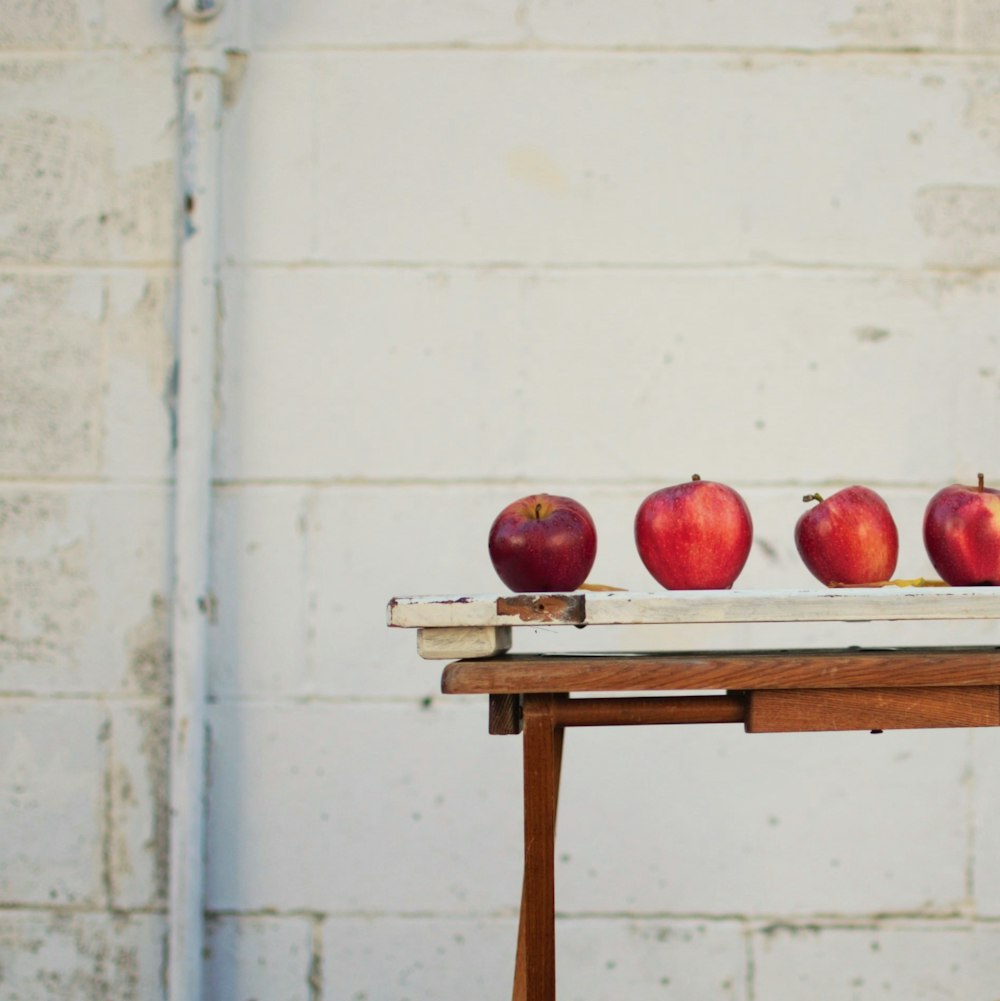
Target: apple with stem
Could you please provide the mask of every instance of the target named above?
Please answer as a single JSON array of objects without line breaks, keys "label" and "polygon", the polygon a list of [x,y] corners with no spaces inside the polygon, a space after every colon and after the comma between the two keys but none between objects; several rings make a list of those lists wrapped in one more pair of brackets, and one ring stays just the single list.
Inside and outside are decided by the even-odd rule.
[{"label": "apple with stem", "polygon": [[538,493],[521,498],[507,505],[496,517],[489,532],[488,550],[493,565],[502,582],[514,592],[572,591],[583,585],[596,557],[597,539],[595,524],[584,506],[572,498],[544,493]]},{"label": "apple with stem", "polygon": [[984,474],[979,473],[976,486],[955,484],[942,488],[930,499],[925,512],[923,531],[925,548],[936,571],[947,584],[955,586],[1000,585],[1000,491],[986,487]]},{"label": "apple with stem", "polygon": [[805,495],[803,502],[819,502],[800,516],[795,526],[794,537],[798,552],[809,571],[826,586],[848,585],[857,586],[882,584],[892,577],[898,559],[898,530],[888,506],[879,494],[867,487],[854,485],[840,490],[825,499],[819,494]]},{"label": "apple with stem", "polygon": [[742,497],[728,485],[704,480],[695,474],[690,481],[657,490],[644,499],[637,512],[634,525],[635,541],[642,563],[659,584],[668,589],[729,589],[744,567],[752,545],[753,531],[751,515]]}]

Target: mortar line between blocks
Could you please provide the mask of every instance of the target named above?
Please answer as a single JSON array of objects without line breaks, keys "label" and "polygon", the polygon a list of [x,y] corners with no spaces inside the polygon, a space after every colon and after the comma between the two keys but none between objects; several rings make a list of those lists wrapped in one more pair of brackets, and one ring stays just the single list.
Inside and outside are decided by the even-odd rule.
[{"label": "mortar line between blocks", "polygon": [[[711,924],[740,924],[751,937],[786,929],[792,930],[857,930],[864,931],[898,929],[914,931],[938,931],[947,926],[966,928],[977,925],[1000,928],[1000,915],[972,917],[958,912],[934,915],[916,912],[883,914],[833,914],[810,913],[798,915],[763,915],[739,913],[609,911],[605,912],[572,912],[556,911],[556,919],[563,923],[612,921],[700,923]],[[517,909],[509,908],[482,911],[361,909],[318,911],[314,908],[234,907],[206,909],[206,916],[212,919],[244,918],[305,919],[318,925],[330,920],[469,921],[517,921]]]},{"label": "mortar line between blocks", "polygon": [[356,260],[331,258],[245,259],[230,257],[224,261],[223,269],[308,271],[315,270],[457,271],[523,274],[539,273],[618,273],[647,272],[651,274],[711,274],[730,275],[734,273],[765,274],[826,274],[852,276],[864,275],[909,277],[922,275],[940,277],[967,278],[1000,274],[1000,266],[995,264],[967,265],[934,263],[906,265],[869,262],[791,261],[776,259],[690,262],[678,261],[626,261],[590,260],[572,261],[516,260],[405,259],[377,258]]},{"label": "mortar line between blocks", "polygon": [[[1000,58],[1000,50],[987,48],[905,45],[890,46],[731,45],[703,43],[645,43],[624,41],[616,43],[563,43],[533,38],[508,42],[441,41],[322,42],[286,44],[251,43],[250,51],[257,54],[278,56],[358,54],[380,56],[415,54],[470,55],[526,55],[539,57],[564,55],[591,56],[610,58],[636,56],[730,58],[734,56],[828,60],[855,58],[862,60],[933,60],[956,61]],[[50,50],[55,58],[59,50]]]}]

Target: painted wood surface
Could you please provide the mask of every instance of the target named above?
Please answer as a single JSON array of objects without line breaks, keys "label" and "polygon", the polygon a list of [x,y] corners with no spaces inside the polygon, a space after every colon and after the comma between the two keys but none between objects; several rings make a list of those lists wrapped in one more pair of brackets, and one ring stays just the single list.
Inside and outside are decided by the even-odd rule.
[{"label": "painted wood surface", "polygon": [[436,628],[559,625],[609,625],[717,623],[1000,619],[1000,587],[894,587],[797,590],[753,590],[645,592],[574,592],[562,594],[517,595],[501,594],[395,597],[389,602],[387,617],[389,626],[404,628]]},{"label": "painted wood surface", "polygon": [[469,627],[462,626],[443,628],[418,628],[417,637],[418,655],[424,659],[448,660],[463,657],[491,657],[510,649],[512,640],[510,627]]}]

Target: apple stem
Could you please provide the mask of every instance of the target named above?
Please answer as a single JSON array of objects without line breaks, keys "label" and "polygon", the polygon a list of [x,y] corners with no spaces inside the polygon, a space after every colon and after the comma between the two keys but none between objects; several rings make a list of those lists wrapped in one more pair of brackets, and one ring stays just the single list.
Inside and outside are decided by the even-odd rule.
[{"label": "apple stem", "polygon": [[983,473],[978,473],[978,485],[977,492],[981,493],[984,492],[985,478]]},{"label": "apple stem", "polygon": [[803,502],[808,502],[812,501],[823,502],[823,497],[817,493],[806,495],[802,498]]},{"label": "apple stem", "polygon": [[694,481],[700,481],[701,478],[699,474],[693,474],[691,478],[693,482]]},{"label": "apple stem", "polygon": [[542,503],[536,503],[534,514],[535,520],[541,520],[541,515]]}]

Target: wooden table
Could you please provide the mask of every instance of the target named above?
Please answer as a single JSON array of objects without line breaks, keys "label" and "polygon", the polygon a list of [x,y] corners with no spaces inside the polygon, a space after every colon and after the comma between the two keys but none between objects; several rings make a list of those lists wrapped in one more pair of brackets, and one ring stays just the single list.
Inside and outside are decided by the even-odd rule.
[{"label": "wooden table", "polygon": [[451,661],[444,669],[441,689],[447,694],[481,694],[489,696],[489,732],[495,734],[523,734],[524,792],[524,877],[513,994],[514,1001],[555,1001],[555,825],[564,731],[569,726],[742,723],[747,733],[1000,726],[1000,646],[787,649],[621,654],[535,655],[509,652],[516,627],[774,622],[778,623],[1000,619],[1000,588],[884,588],[786,591],[598,592],[393,598],[388,607],[389,626],[416,628],[420,656]]}]

